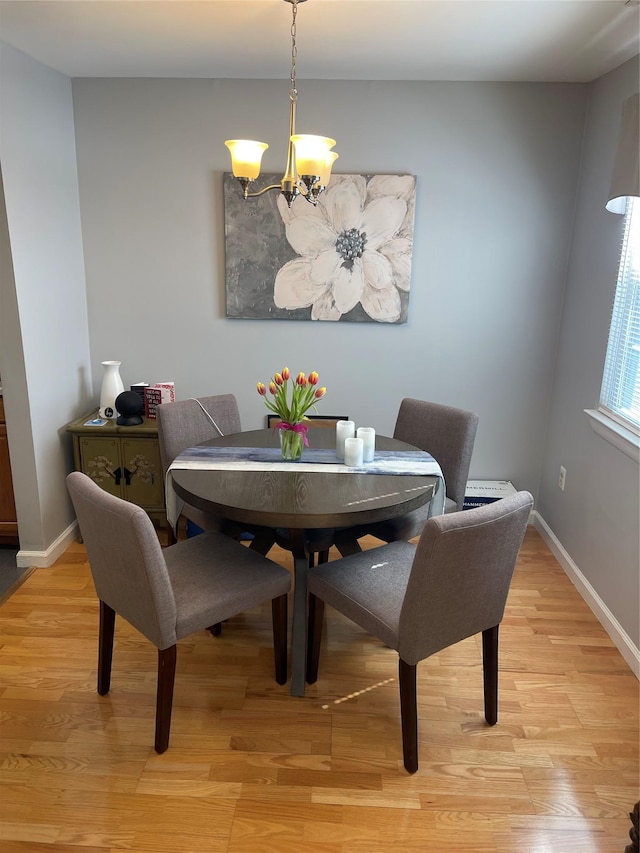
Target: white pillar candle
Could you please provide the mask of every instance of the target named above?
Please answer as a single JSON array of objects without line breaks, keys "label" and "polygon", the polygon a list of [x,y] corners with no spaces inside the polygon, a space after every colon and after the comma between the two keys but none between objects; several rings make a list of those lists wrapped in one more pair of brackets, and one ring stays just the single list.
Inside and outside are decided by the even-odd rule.
[{"label": "white pillar candle", "polygon": [[363,442],[363,462],[367,463],[373,461],[375,450],[375,429],[370,427],[358,427],[357,432],[357,437],[362,438]]},{"label": "white pillar candle", "polygon": [[345,465],[352,467],[360,467],[363,463],[363,439],[356,437],[345,438],[344,453],[344,457]]},{"label": "white pillar candle", "polygon": [[347,420],[339,420],[336,424],[336,453],[339,459],[344,459],[345,445],[345,440],[355,436],[355,422]]}]

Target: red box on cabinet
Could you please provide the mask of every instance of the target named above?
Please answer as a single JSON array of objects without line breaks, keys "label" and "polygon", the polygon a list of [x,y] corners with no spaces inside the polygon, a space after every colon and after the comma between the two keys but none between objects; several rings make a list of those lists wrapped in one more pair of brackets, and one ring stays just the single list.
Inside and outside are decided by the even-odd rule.
[{"label": "red box on cabinet", "polygon": [[173,381],[164,383],[157,383],[144,389],[145,411],[145,417],[152,419],[156,419],[156,407],[161,404],[175,401],[175,390]]}]

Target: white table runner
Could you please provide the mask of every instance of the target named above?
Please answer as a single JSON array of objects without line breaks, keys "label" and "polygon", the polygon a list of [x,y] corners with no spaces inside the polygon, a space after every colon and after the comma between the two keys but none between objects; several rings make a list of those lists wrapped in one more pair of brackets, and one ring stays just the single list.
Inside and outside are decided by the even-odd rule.
[{"label": "white table runner", "polygon": [[429,454],[423,451],[376,451],[373,461],[356,467],[347,466],[339,460],[334,450],[324,449],[305,449],[301,460],[294,462],[283,462],[279,448],[197,446],[187,449],[172,462],[166,473],[165,488],[167,518],[174,531],[184,503],[173,490],[172,470],[196,470],[287,471],[311,473],[411,475],[416,476],[433,476],[439,478],[429,505],[429,517],[442,514],[444,510],[445,492],[444,478],[438,462]]}]

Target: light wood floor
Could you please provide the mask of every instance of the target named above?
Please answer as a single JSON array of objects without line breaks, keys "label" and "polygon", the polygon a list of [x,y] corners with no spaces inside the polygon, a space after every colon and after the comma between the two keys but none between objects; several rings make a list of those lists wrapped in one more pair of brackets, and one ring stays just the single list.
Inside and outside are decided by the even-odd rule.
[{"label": "light wood floor", "polygon": [[[638,682],[538,535],[530,527],[519,560],[501,632],[500,716],[494,729],[483,722],[480,638],[473,638],[422,663],[419,668],[420,770],[409,777],[402,767],[396,655],[329,609],[319,680],[299,699],[273,680],[269,608],[254,610],[225,624],[219,639],[205,632],[180,644],[170,749],[160,757],[153,750],[156,649],[118,619],[111,694],[100,698],[96,692],[96,646],[98,609],[82,544],[74,544],[52,569],[36,569],[0,609],[0,849],[5,853],[282,853],[385,853],[407,851],[498,853],[623,853],[631,825],[628,815],[638,798]],[[289,554],[273,551],[272,556],[290,568]]]}]

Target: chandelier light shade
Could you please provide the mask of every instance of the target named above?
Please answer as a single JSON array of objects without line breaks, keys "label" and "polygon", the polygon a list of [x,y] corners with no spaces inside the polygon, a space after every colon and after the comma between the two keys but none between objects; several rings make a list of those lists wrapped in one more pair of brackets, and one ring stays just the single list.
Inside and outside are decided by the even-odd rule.
[{"label": "chandelier light shade", "polygon": [[249,140],[228,140],[224,144],[229,148],[232,160],[232,169],[233,173],[236,178],[245,178],[248,180],[254,180],[259,176],[262,156],[265,150],[268,148],[268,144]]},{"label": "chandelier light shade", "polygon": [[332,169],[336,159],[338,159],[339,155],[338,153],[330,151],[326,156],[320,175],[318,183],[325,188],[329,182]]},{"label": "chandelier light shade", "polygon": [[314,175],[316,181],[325,168],[327,157],[331,148],[336,144],[335,140],[330,138],[304,134],[290,136],[294,146],[296,166],[298,175],[304,179]]},{"label": "chandelier light shade", "polygon": [[258,141],[235,139],[224,142],[231,154],[233,174],[241,184],[244,199],[257,197],[272,189],[279,189],[290,207],[299,194],[312,204],[316,204],[320,193],[325,189],[329,181],[332,167],[339,154],[329,151],[336,144],[335,140],[327,137],[305,134],[296,134],[295,125],[297,96],[296,79],[296,18],[298,4],[307,0],[284,0],[292,5],[291,43],[290,106],[289,137],[286,168],[281,182],[254,192],[249,192],[250,184],[259,177],[262,155],[269,145]]}]

